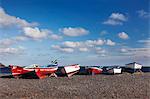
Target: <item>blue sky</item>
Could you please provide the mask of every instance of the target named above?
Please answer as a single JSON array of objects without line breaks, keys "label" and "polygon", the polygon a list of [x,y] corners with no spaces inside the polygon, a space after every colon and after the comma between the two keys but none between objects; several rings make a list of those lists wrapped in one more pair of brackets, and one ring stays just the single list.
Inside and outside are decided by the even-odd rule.
[{"label": "blue sky", "polygon": [[117,64],[122,65],[127,64],[125,63],[136,61],[144,65],[150,65],[150,52],[149,21],[150,17],[149,6],[149,0],[127,0],[123,1],[117,0],[79,0],[0,0],[0,62],[7,64],[29,65],[34,63],[41,64],[48,64],[50,60],[57,59],[59,60],[60,65],[62,65],[78,63],[82,65],[113,65]]}]

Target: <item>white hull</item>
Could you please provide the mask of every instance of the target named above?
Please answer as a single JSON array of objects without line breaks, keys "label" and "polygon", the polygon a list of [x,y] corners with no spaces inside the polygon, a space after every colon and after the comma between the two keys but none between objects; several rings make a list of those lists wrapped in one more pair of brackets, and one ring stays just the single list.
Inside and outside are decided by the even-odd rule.
[{"label": "white hull", "polygon": [[114,68],[113,70],[114,74],[120,74],[122,70],[121,68]]},{"label": "white hull", "polygon": [[130,63],[132,64],[126,64],[126,67],[132,69],[141,69],[142,67],[142,65],[140,64],[134,63]]},{"label": "white hull", "polygon": [[67,74],[68,77],[71,76],[76,73],[80,70],[80,65],[76,64],[74,65],[64,66],[62,70],[61,70],[63,74]]},{"label": "white hull", "polygon": [[81,68],[80,67],[79,65],[72,65],[68,66],[65,66],[64,68],[66,73],[70,73],[76,71],[77,71]]}]

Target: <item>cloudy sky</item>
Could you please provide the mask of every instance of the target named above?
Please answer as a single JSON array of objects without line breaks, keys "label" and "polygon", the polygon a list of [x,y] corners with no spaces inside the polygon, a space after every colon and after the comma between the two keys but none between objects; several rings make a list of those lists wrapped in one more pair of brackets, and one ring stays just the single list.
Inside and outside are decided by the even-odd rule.
[{"label": "cloudy sky", "polygon": [[34,63],[41,64],[48,64],[51,60],[58,59],[61,66],[62,65],[78,63],[82,65],[114,65],[116,64],[123,65],[127,63],[135,61],[140,63],[144,65],[150,65],[150,36],[149,21],[150,17],[149,6],[150,3],[149,0],[0,0],[0,62],[6,64],[29,65]]}]

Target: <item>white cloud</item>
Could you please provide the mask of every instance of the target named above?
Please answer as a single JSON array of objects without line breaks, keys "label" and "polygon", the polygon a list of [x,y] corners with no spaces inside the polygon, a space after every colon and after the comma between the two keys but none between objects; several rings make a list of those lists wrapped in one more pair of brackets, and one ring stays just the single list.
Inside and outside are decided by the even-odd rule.
[{"label": "white cloud", "polygon": [[55,49],[59,49],[61,47],[58,45],[52,45],[51,47]]},{"label": "white cloud", "polygon": [[124,39],[124,40],[129,39],[129,38],[128,34],[124,32],[121,32],[118,34],[119,38]]},{"label": "white cloud", "polygon": [[39,28],[35,27],[36,28],[28,27],[24,27],[23,30],[26,36],[34,39],[41,39],[49,37],[48,36],[48,34],[52,31],[42,29],[40,30]]},{"label": "white cloud", "polygon": [[52,45],[51,47],[54,49],[64,52],[70,53],[74,52],[74,49],[65,47],[62,47],[58,45]]},{"label": "white cloud", "polygon": [[105,40],[100,39],[96,40],[87,40],[84,42],[82,43],[86,46],[91,47],[98,46],[107,45],[114,46],[116,43],[109,39]]},{"label": "white cloud", "polygon": [[70,53],[74,52],[74,49],[70,48],[61,48],[60,50],[64,52]]},{"label": "white cloud", "polygon": [[83,48],[79,48],[79,51],[84,52],[90,51],[89,50],[89,49],[85,47]]},{"label": "white cloud", "polygon": [[3,56],[7,57],[9,55],[18,55],[22,54],[25,50],[25,48],[21,46],[15,47],[12,46],[14,45],[21,41],[25,41],[27,39],[21,36],[17,36],[15,37],[9,38],[0,40],[0,54],[3,58]]},{"label": "white cloud", "polygon": [[55,40],[61,40],[63,37],[59,35],[54,34],[50,34],[49,38]]},{"label": "white cloud", "polygon": [[78,47],[80,46],[80,42],[74,42],[70,41],[67,41],[63,42],[63,44],[64,46],[73,48]]},{"label": "white cloud", "polygon": [[104,44],[104,40],[98,39],[99,40],[95,40],[93,41],[95,45],[103,45]]},{"label": "white cloud", "polygon": [[127,21],[127,17],[123,14],[119,13],[112,13],[107,20],[103,22],[103,24],[112,25],[123,25],[123,22]]},{"label": "white cloud", "polygon": [[150,48],[135,48],[131,50],[134,52],[136,52],[136,56],[140,56],[149,57],[150,59]]},{"label": "white cloud", "polygon": [[65,46],[74,48],[77,47],[87,47],[100,46],[104,45],[106,43],[107,44],[106,40],[99,39],[97,40],[88,40],[79,42],[67,41],[66,41],[62,44]]},{"label": "white cloud", "polygon": [[101,48],[102,47],[96,47],[95,50],[97,54],[105,54],[106,52],[106,50]]},{"label": "white cloud", "polygon": [[148,18],[150,17],[150,13],[143,10],[141,10],[137,11],[137,12],[139,16],[139,17]]},{"label": "white cloud", "polygon": [[106,40],[106,45],[114,46],[116,43],[109,39]]},{"label": "white cloud", "polygon": [[124,53],[128,52],[128,50],[124,48],[121,48],[120,52]]},{"label": "white cloud", "polygon": [[89,40],[85,41],[85,43],[86,45],[91,47],[96,46],[100,46],[104,44],[105,42],[105,40],[97,39],[99,40]]},{"label": "white cloud", "polygon": [[23,53],[24,49],[24,47],[19,47],[15,48],[11,47],[7,47],[5,48],[0,48],[0,54],[3,55],[8,55],[15,54],[19,54]]},{"label": "white cloud", "polygon": [[85,29],[80,27],[76,28],[69,27],[67,28],[60,29],[58,30],[64,34],[64,35],[72,37],[83,36],[81,35],[86,35],[90,32],[89,31]]},{"label": "white cloud", "polygon": [[94,49],[98,51],[101,50],[103,49],[100,47],[97,47]]},{"label": "white cloud", "polygon": [[79,42],[67,41],[63,42],[63,46],[74,48],[79,48],[80,46],[80,48],[84,47],[82,48],[87,47],[101,46],[105,43],[105,40],[97,39],[99,40],[88,40]]},{"label": "white cloud", "polygon": [[9,46],[15,43],[16,43],[16,41],[12,39],[4,39],[0,41],[0,47],[4,47]]},{"label": "white cloud", "polygon": [[108,19],[108,20],[103,23],[103,24],[112,25],[122,25],[123,23],[122,22],[111,19]]},{"label": "white cloud", "polygon": [[38,29],[40,28],[36,27],[37,23],[30,23],[25,20],[18,17],[12,16],[6,13],[3,8],[0,7],[0,28],[12,26],[13,27],[20,27],[18,28],[14,28],[18,31],[23,31],[24,34],[21,34],[21,35],[14,38],[3,40],[5,41],[0,41],[0,44],[3,44],[1,45],[0,46],[5,45],[11,45],[19,41],[24,41],[28,39],[29,38],[31,38],[35,40],[40,40],[45,38],[49,38],[54,40],[58,40],[62,39],[62,36],[52,33],[52,31],[47,29]]},{"label": "white cloud", "polygon": [[150,57],[150,48],[124,48],[120,49],[120,52],[125,55],[135,56],[140,57]]},{"label": "white cloud", "polygon": [[112,13],[110,17],[109,18],[114,20],[127,21],[127,20],[126,16],[120,13]]},{"label": "white cloud", "polygon": [[15,36],[17,37],[8,38],[0,40],[0,47],[7,47],[17,43],[18,42],[27,40],[27,37],[21,36]]},{"label": "white cloud", "polygon": [[43,39],[48,38],[55,40],[61,40],[62,38],[62,36],[55,34],[50,30],[46,29],[40,29],[36,27],[35,28],[29,27],[25,27],[24,26],[23,31],[25,35],[26,36],[33,39],[37,40],[41,39],[39,40]]},{"label": "white cloud", "polygon": [[94,52],[97,57],[104,57],[108,55],[106,54],[108,54],[106,50],[100,47],[94,47],[91,52]]},{"label": "white cloud", "polygon": [[13,38],[14,40],[19,41],[26,41],[28,38],[24,36],[17,36]]},{"label": "white cloud", "polygon": [[144,40],[140,40],[137,42],[142,43],[144,43],[142,45],[146,48],[150,48],[150,38],[148,38]]},{"label": "white cloud", "polygon": [[94,40],[86,40],[84,43],[84,45],[86,45],[90,47],[93,47],[95,44],[96,40],[92,41]]},{"label": "white cloud", "polygon": [[150,38],[144,40],[140,40],[137,42],[142,43],[150,43]]},{"label": "white cloud", "polygon": [[59,45],[52,45],[51,47],[57,50],[65,52],[72,52],[76,51],[79,52],[77,51],[84,52],[94,52],[95,54],[95,50],[97,54],[98,52],[100,56],[100,54],[105,54],[106,51],[105,50],[100,48],[99,46],[107,45],[110,46],[115,46],[116,44],[116,43],[109,39],[105,40],[99,39],[97,40],[89,40],[77,42],[70,41],[66,41],[62,43]]},{"label": "white cloud", "polygon": [[38,24],[36,23],[30,23],[25,20],[18,17],[12,16],[6,13],[3,8],[0,7],[0,27],[16,26],[23,27],[30,26],[34,26]]}]

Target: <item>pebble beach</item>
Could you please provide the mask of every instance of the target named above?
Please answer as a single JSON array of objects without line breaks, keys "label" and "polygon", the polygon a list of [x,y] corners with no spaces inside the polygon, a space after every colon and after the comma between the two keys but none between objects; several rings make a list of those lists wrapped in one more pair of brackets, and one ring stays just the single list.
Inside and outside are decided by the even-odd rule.
[{"label": "pebble beach", "polygon": [[103,75],[103,74],[91,76],[92,75],[74,75],[70,78],[66,77],[56,77],[58,78],[53,77],[44,79],[25,79],[5,78],[0,78],[0,98],[3,99],[150,99],[150,73],[142,73],[138,74],[122,73],[124,74],[114,75]]}]

